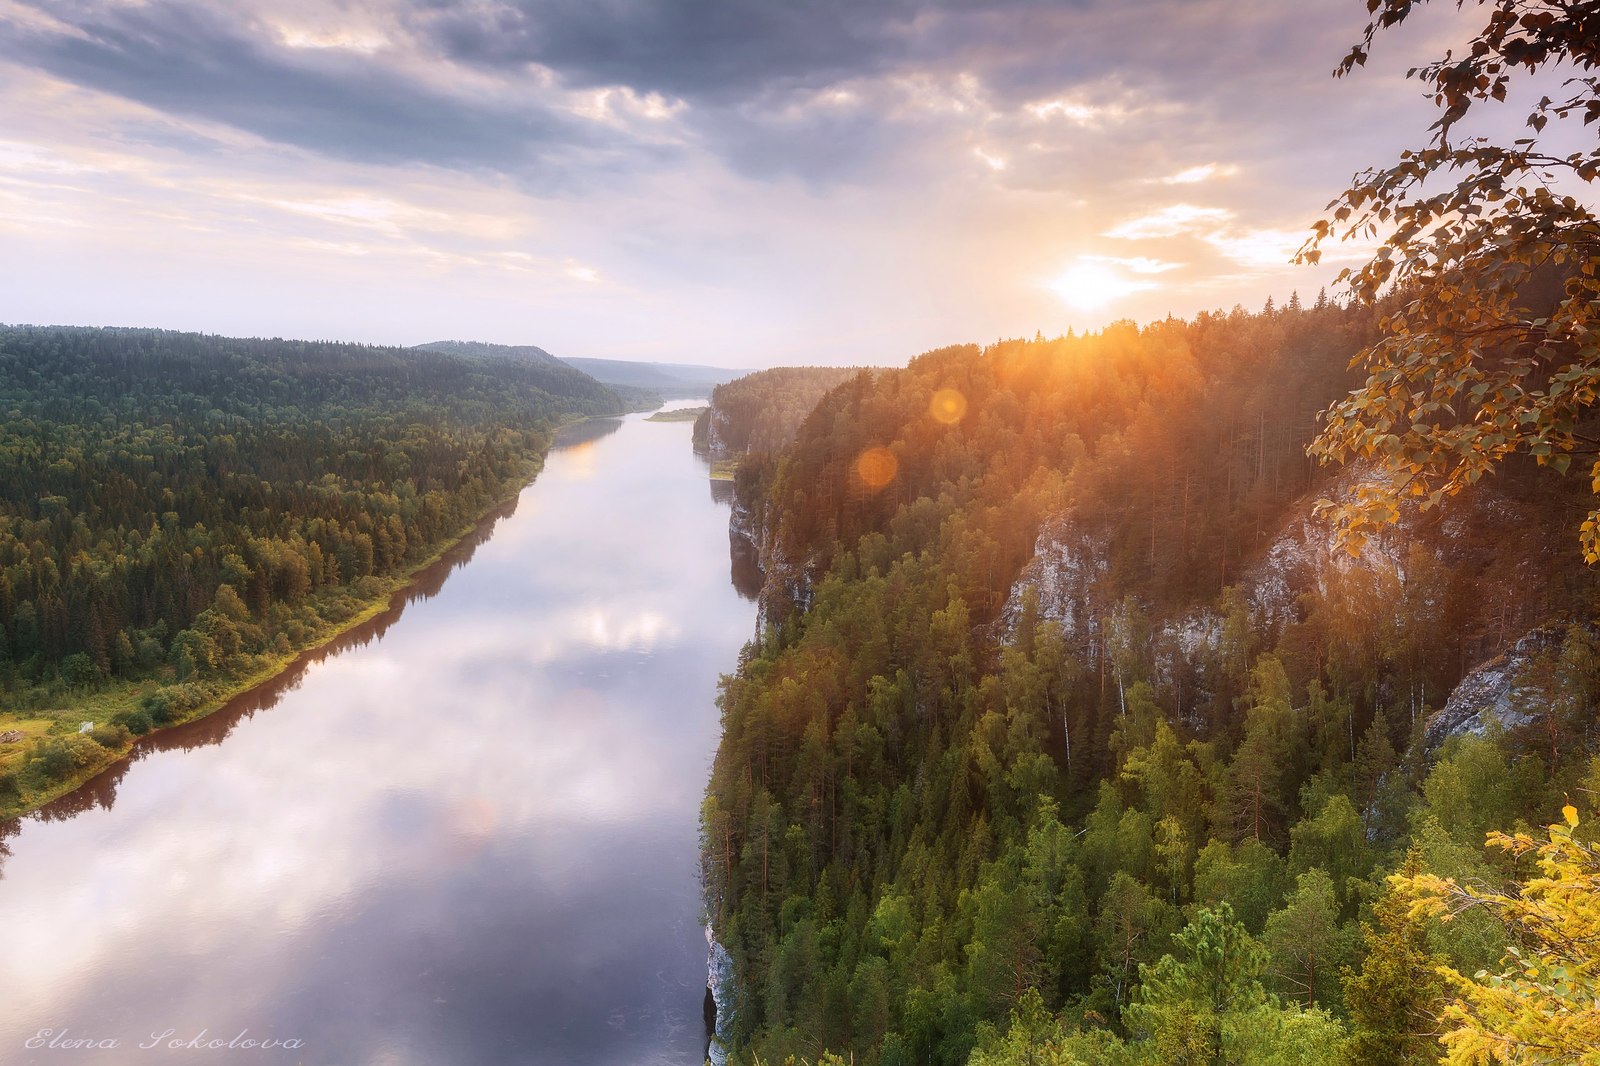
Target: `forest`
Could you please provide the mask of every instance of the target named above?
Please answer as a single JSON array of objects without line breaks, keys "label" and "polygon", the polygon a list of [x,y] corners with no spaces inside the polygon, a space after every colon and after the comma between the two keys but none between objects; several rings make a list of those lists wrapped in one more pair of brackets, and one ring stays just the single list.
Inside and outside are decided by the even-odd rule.
[{"label": "forest", "polygon": [[[802,423],[793,446],[743,464],[736,484],[765,568],[761,630],[722,687],[723,736],[702,811],[703,870],[713,933],[732,958],[731,1011],[720,1025],[735,1062],[848,1060],[873,1064],[1433,1063],[1456,990],[1440,974],[1497,971],[1520,942],[1484,909],[1434,910],[1403,885],[1467,884],[1504,892],[1532,871],[1536,844],[1491,845],[1485,832],[1546,826],[1569,799],[1587,812],[1600,785],[1600,636],[1591,625],[1600,589],[1575,533],[1591,502],[1587,483],[1515,456],[1477,485],[1358,543],[1340,541],[1316,501],[1345,499],[1386,474],[1371,464],[1322,467],[1306,456],[1322,410],[1360,383],[1350,360],[1378,337],[1393,300],[1349,305],[1293,297],[1282,306],[1110,327],[1098,333],[944,349],[834,387]],[[1594,835],[1573,806],[1568,836],[1545,847],[1587,848]]]},{"label": "forest", "polygon": [[463,341],[438,341],[417,345],[414,349],[478,359],[504,359],[525,364],[531,384],[547,393],[602,403],[613,403],[619,397],[628,410],[648,410],[661,404],[664,398],[658,389],[614,382],[603,383],[587,372],[534,345],[510,345]]},{"label": "forest", "polygon": [[750,453],[771,454],[791,445],[803,421],[827,391],[854,374],[856,370],[828,367],[779,367],[750,374],[716,386],[711,392],[711,405],[696,423],[693,435],[695,446],[715,458],[737,458]]},{"label": "forest", "polygon": [[232,338],[154,330],[0,327],[0,814],[26,809],[123,751],[132,737],[191,716],[388,598],[401,579],[531,477],[561,420],[622,409],[616,394],[573,369],[533,361],[343,344]]}]

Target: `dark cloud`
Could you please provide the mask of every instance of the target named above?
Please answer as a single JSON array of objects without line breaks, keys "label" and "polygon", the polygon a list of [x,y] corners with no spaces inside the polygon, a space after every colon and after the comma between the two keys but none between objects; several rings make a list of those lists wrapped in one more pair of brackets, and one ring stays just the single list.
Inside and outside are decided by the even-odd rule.
[{"label": "dark cloud", "polygon": [[[551,69],[570,87],[625,85],[721,110],[774,100],[839,83],[908,71],[968,72],[981,76],[999,100],[1010,104],[1119,70],[1130,70],[1151,83],[1183,78],[1199,59],[1226,66],[1239,58],[1227,55],[1227,8],[1217,0],[745,0],[496,0],[468,5],[450,0],[418,0],[406,22],[445,54],[462,63],[508,69],[535,64]],[[1215,40],[1190,38],[1177,44],[1186,55],[1163,54],[1147,33],[1185,8],[1184,22],[1196,22],[1195,9],[1205,9]]]},{"label": "dark cloud", "polygon": [[942,138],[932,123],[893,122],[871,106],[830,108],[825,105],[781,115],[756,107],[690,117],[704,139],[715,144],[720,157],[733,170],[755,180],[795,179],[817,192],[835,184],[862,185],[900,173],[921,170],[928,162],[924,154]]},{"label": "dark cloud", "polygon": [[[1128,148],[1063,124],[1029,126],[1023,104],[1052,96],[1088,93],[1091,103],[1165,102],[1169,112],[1159,120],[1143,113],[1131,127],[1144,137],[1216,133],[1219,149],[1238,146],[1258,131],[1265,151],[1301,101],[1324,90],[1350,19],[1329,6],[1297,14],[1275,5],[1239,5],[1230,0],[376,0],[364,6],[403,31],[418,51],[405,60],[482,75],[471,91],[448,92],[391,56],[287,47],[233,6],[208,0],[154,0],[138,6],[65,0],[19,0],[53,16],[79,33],[16,33],[0,44],[0,53],[66,79],[173,113],[218,121],[273,140],[340,157],[379,163],[420,162],[505,173],[540,189],[605,181],[666,162],[680,150],[571,113],[560,93],[619,86],[690,105],[663,128],[750,178],[796,177],[814,186],[923,172],[954,148],[971,163],[971,138],[1033,140],[1035,165],[1013,171],[1017,183],[1040,187],[1076,175],[1070,162],[1092,146]],[[969,108],[924,108],[901,78],[945,92],[963,75],[975,86]],[[843,84],[857,91],[851,107],[815,106],[818,91]]]},{"label": "dark cloud", "polygon": [[199,5],[156,2],[140,6],[95,7],[39,5],[78,33],[13,34],[0,48],[4,55],[75,83],[129,99],[165,112],[223,123],[268,139],[341,158],[380,163],[421,162],[460,168],[487,168],[521,175],[536,185],[557,180],[557,162],[587,153],[602,157],[621,148],[621,142],[607,131],[561,112],[520,102],[447,95],[366,56],[333,50],[295,50],[280,46],[264,32],[228,13]]},{"label": "dark cloud", "polygon": [[467,62],[503,65],[537,63],[558,71],[569,84],[580,86],[623,84],[690,100],[727,103],[778,87],[816,87],[842,77],[869,75],[883,70],[905,56],[918,11],[931,5],[902,2],[877,3],[852,0],[509,0],[465,8],[448,0],[425,0],[422,20],[450,56]]}]

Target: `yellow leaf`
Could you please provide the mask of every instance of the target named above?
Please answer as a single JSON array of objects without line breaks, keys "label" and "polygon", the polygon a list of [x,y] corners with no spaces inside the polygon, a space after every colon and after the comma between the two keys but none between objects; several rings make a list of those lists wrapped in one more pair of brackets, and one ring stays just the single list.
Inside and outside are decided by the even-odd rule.
[{"label": "yellow leaf", "polygon": [[1563,806],[1562,811],[1563,816],[1569,826],[1574,827],[1578,826],[1578,813],[1575,807],[1569,804]]}]

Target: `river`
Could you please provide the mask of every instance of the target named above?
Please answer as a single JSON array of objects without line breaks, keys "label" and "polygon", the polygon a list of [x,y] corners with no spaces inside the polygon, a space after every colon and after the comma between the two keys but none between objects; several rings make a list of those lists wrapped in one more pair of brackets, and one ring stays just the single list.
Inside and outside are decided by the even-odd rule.
[{"label": "river", "polygon": [[[747,574],[730,574],[728,509],[690,448],[688,423],[652,423],[637,415],[565,429],[538,479],[429,572],[385,614],[210,718],[144,740],[133,757],[48,809],[0,828],[0,1063],[264,1062],[359,1066],[635,1066],[702,1062],[706,945],[699,919],[697,815],[719,728],[714,689],[755,624]],[[173,1048],[194,1040],[238,1043],[287,1040],[300,1047]],[[67,1047],[78,1040],[117,1041],[117,1048]]]}]

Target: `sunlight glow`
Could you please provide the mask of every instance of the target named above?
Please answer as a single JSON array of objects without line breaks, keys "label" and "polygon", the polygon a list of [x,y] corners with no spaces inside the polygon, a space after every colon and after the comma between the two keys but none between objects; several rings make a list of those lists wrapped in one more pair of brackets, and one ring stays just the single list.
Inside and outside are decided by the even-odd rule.
[{"label": "sunlight glow", "polygon": [[1126,278],[1104,263],[1085,257],[1048,285],[1068,305],[1081,310],[1095,310],[1113,301],[1130,294],[1155,288],[1154,283]]},{"label": "sunlight glow", "polygon": [[1160,180],[1165,184],[1195,184],[1214,178],[1232,177],[1238,173],[1238,167],[1230,164],[1209,163],[1191,167]]},{"label": "sunlight glow", "polygon": [[1027,108],[1037,119],[1046,120],[1054,116],[1061,116],[1079,125],[1088,125],[1094,121],[1100,113],[1099,109],[1083,103],[1060,99],[1030,103]]},{"label": "sunlight glow", "polygon": [[1184,264],[1145,257],[1082,256],[1081,261],[1107,264],[1125,269],[1137,274],[1157,274],[1181,268]]},{"label": "sunlight glow", "polygon": [[974,148],[974,155],[990,168],[995,171],[1001,171],[1007,168],[1008,162],[1004,157],[987,152],[980,148]]},{"label": "sunlight glow", "polygon": [[1210,228],[1226,223],[1233,218],[1233,212],[1225,208],[1197,206],[1180,202],[1125,221],[1105,232],[1104,236],[1131,240],[1170,237]]},{"label": "sunlight glow", "polygon": [[669,99],[655,92],[641,94],[626,86],[609,86],[582,94],[573,108],[574,113],[590,120],[618,127],[626,127],[630,118],[639,118],[658,123],[671,119],[687,108],[687,104],[682,99]]},{"label": "sunlight glow", "polygon": [[1224,256],[1242,265],[1261,269],[1283,266],[1291,260],[1306,236],[1304,231],[1267,228],[1247,230],[1241,233],[1215,233],[1205,236],[1204,240]]}]

